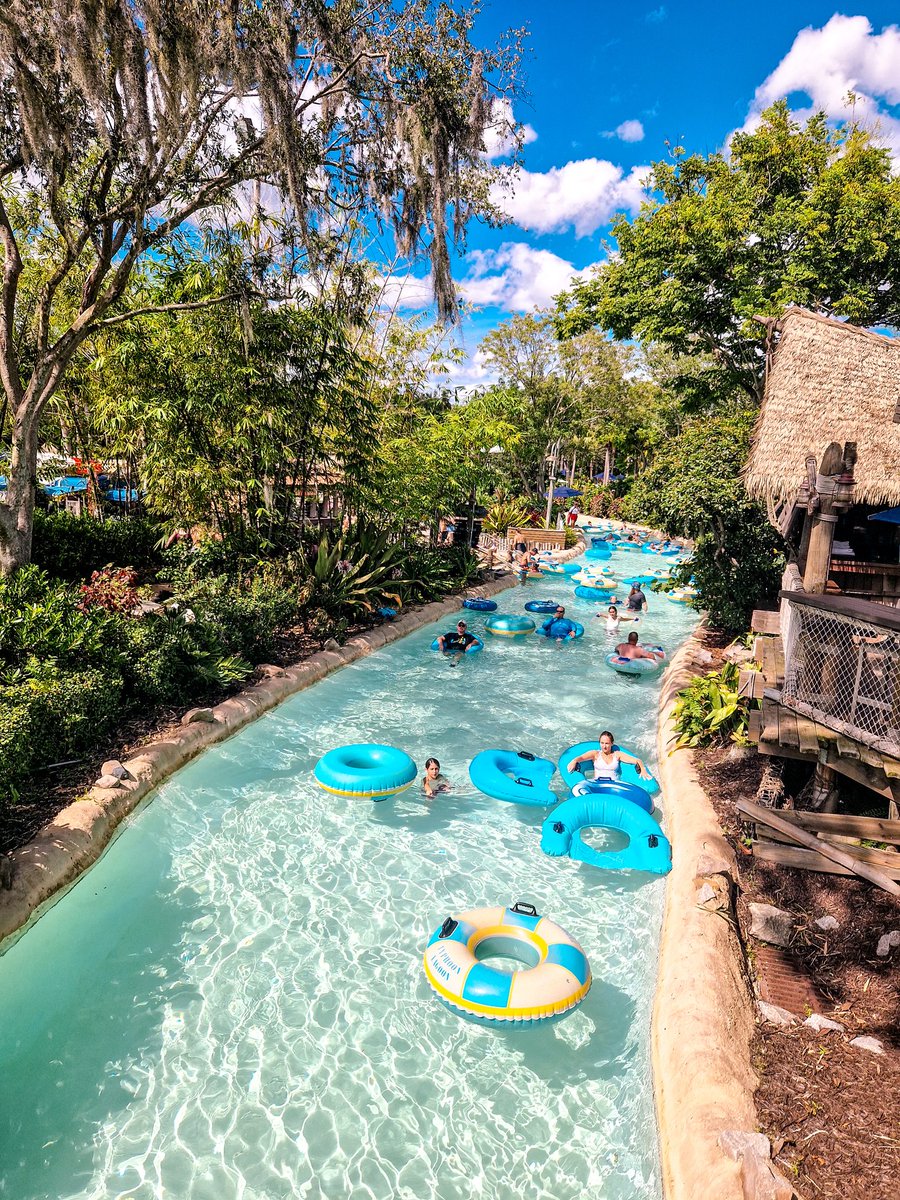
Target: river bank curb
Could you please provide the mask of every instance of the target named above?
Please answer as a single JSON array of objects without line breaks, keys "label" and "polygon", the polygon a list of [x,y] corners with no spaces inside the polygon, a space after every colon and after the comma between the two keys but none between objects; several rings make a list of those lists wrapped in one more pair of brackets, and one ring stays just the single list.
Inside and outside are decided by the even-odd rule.
[{"label": "river bank curb", "polygon": [[749,1047],[754,1028],[754,1008],[744,968],[743,954],[735,925],[734,906],[737,872],[734,854],[722,832],[688,750],[672,751],[676,738],[672,719],[677,692],[705,668],[698,659],[700,645],[695,632],[674,656],[664,678],[659,699],[658,744],[659,776],[663,791],[666,830],[673,846],[673,868],[668,878],[651,1033],[651,1048],[665,1200],[694,1200],[701,1195],[723,1200],[745,1200],[742,1164],[726,1152],[720,1139],[725,1133],[749,1133],[757,1129],[753,1096],[757,1081],[751,1068]]},{"label": "river bank curb", "polygon": [[129,775],[114,789],[94,787],[64,809],[29,842],[10,856],[11,887],[0,892],[0,952],[4,951],[99,858],[123,820],[168,777],[212,745],[225,740],[285,700],[334,671],[451,613],[456,614],[465,597],[490,597],[516,585],[515,577],[505,573],[465,592],[411,611],[393,622],[355,636],[339,649],[323,650],[248,687],[211,710],[212,719],[182,725],[144,747],[123,763]]}]

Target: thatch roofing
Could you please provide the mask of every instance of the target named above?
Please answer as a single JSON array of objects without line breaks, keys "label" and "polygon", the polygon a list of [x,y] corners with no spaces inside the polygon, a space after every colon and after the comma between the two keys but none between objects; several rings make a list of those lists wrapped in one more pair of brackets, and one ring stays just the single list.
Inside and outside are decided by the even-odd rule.
[{"label": "thatch roofing", "polygon": [[900,339],[890,338],[795,307],[789,307],[774,327],[780,336],[769,364],[764,397],[744,475],[747,492],[759,499],[792,499],[806,475],[805,460],[811,453],[819,463],[828,443],[855,443],[857,452],[855,502],[875,505],[900,503]]}]

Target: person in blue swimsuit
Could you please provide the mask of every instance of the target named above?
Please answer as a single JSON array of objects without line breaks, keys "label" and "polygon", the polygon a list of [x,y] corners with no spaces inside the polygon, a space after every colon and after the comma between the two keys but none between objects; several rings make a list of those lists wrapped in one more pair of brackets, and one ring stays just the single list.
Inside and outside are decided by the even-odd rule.
[{"label": "person in blue swimsuit", "polygon": [[554,615],[548,618],[541,627],[543,632],[549,637],[559,642],[569,638],[574,639],[576,635],[576,628],[573,622],[565,618],[565,608],[559,604]]}]

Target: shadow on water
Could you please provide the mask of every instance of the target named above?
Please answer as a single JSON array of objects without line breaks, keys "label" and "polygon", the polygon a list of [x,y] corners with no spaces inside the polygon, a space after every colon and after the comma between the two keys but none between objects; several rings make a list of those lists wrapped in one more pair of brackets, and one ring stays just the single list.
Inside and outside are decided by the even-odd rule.
[{"label": "shadow on water", "polygon": [[[0,1068],[7,1083],[0,1091],[0,1194],[24,1200],[71,1195],[95,1183],[95,1146],[108,1144],[111,1128],[121,1128],[126,1108],[148,1085],[148,1075],[159,1061],[167,1025],[183,1026],[202,997],[186,976],[184,931],[205,914],[197,893],[185,886],[169,893],[170,879],[153,872],[152,886],[142,887],[140,876],[129,890],[122,879],[96,887],[100,877],[95,867],[66,899],[67,910],[80,909],[56,936],[47,936],[52,923],[47,917],[0,961]],[[107,946],[102,976],[96,972],[96,938]],[[153,922],[144,922],[141,912],[152,906]]]}]

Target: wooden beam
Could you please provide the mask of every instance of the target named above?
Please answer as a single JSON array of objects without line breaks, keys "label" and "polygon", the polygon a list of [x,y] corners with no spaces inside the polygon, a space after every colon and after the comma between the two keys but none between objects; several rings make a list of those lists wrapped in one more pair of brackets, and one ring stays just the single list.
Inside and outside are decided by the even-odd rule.
[{"label": "wooden beam", "polygon": [[[783,845],[772,842],[754,841],[752,846],[754,858],[779,865],[844,876],[849,876],[859,873],[840,865],[820,852],[796,846]],[[884,874],[891,879],[900,880],[900,863],[895,870],[885,869]]]},{"label": "wooden beam", "polygon": [[794,835],[794,840],[808,849],[816,851],[831,860],[895,896],[900,896],[900,886],[890,877],[881,870],[868,864],[857,861],[851,855],[831,844],[821,840],[809,833],[792,825],[779,814],[756,803],[746,800],[740,800],[737,804],[738,811],[756,821],[768,826],[781,832]]},{"label": "wooden beam", "polygon": [[750,628],[753,633],[768,635],[780,634],[780,610],[754,610],[752,614]]},{"label": "wooden beam", "polygon": [[841,813],[817,813],[793,810],[779,810],[779,815],[787,821],[811,832],[839,834],[900,845],[900,821]]}]

